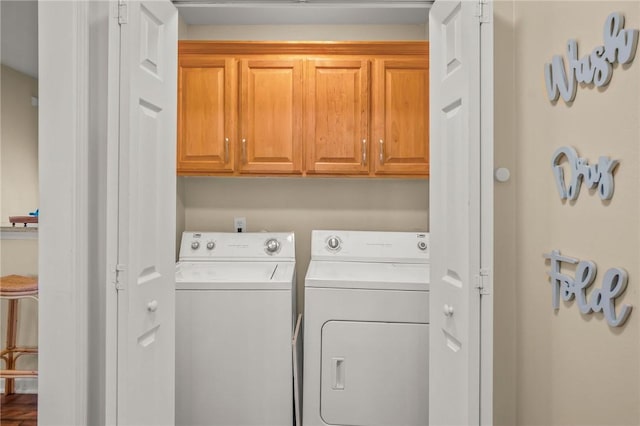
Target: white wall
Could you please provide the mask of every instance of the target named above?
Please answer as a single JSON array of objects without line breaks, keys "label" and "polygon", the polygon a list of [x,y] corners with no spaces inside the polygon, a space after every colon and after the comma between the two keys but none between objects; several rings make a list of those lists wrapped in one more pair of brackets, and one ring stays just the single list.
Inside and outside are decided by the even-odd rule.
[{"label": "white wall", "polygon": [[[640,56],[629,66],[615,66],[610,84],[605,89],[581,85],[571,106],[560,100],[555,106],[546,97],[542,66],[558,53],[566,57],[566,41],[571,38],[577,39],[580,57],[603,43],[603,25],[609,13],[620,10],[626,17],[626,28],[640,28],[640,1],[576,2],[510,1],[497,3],[497,37],[496,78],[498,90],[496,120],[497,140],[496,164],[511,166],[514,178],[508,185],[496,185],[496,248],[497,273],[496,282],[496,403],[502,410],[499,424],[538,425],[640,425],[640,316],[637,310],[640,305],[640,184]],[[596,262],[598,274],[591,290],[601,287],[603,273],[610,267],[623,267],[629,272],[627,293],[616,300],[616,305],[630,304],[636,307],[624,327],[611,328],[601,314],[581,315],[575,301],[560,303],[560,309],[554,312],[551,305],[551,288],[547,272],[549,268],[542,255],[558,248],[565,255]],[[562,202],[558,196],[551,168],[552,155],[557,147],[571,145],[593,165],[601,155],[621,160],[615,175],[615,193],[612,201],[602,202],[595,192],[583,188],[576,202]],[[572,274],[576,269],[564,265],[561,272]],[[506,394],[515,384],[515,393]]]},{"label": "white wall", "polygon": [[23,216],[38,209],[38,108],[32,105],[32,97],[38,97],[38,80],[3,65],[1,69],[1,103],[2,124],[1,131],[1,166],[0,177],[2,185],[0,208],[0,226],[10,226],[9,216]]},{"label": "white wall", "polygon": [[[3,65],[0,72],[1,113],[0,182],[0,226],[10,226],[9,216],[24,216],[38,208],[38,108],[32,105],[32,97],[38,97],[38,83],[36,79]],[[12,274],[38,276],[38,241],[30,234],[30,239],[8,239],[4,237],[0,240],[0,275],[4,276]],[[38,314],[38,303],[30,298],[19,301],[18,344],[37,346],[38,338],[37,330]],[[0,341],[5,347],[7,302],[3,300],[0,305],[0,331]],[[17,369],[37,369],[37,356],[24,356],[18,359]],[[20,391],[35,391],[33,380],[18,380],[15,388]]]}]

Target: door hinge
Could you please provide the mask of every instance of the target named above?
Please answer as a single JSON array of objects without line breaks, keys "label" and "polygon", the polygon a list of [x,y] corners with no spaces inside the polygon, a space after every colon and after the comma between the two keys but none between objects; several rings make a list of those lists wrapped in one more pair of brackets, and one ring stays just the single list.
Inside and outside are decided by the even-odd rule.
[{"label": "door hinge", "polygon": [[482,23],[486,23],[490,22],[488,11],[488,7],[487,6],[488,0],[477,0],[477,4],[476,7],[477,7],[475,16],[479,18],[479,22]]},{"label": "door hinge", "polygon": [[123,264],[117,264],[114,268],[114,273],[115,277],[114,282],[115,288],[117,291],[124,290],[124,287],[120,279],[121,271],[122,273],[125,269],[125,265]]},{"label": "door hinge", "polygon": [[119,0],[118,3],[118,22],[120,25],[127,24],[128,22],[128,9],[127,5],[126,0]]},{"label": "door hinge", "polygon": [[475,276],[476,280],[476,284],[475,288],[478,289],[480,295],[490,295],[489,282],[490,270],[486,268],[481,268],[479,274]]}]

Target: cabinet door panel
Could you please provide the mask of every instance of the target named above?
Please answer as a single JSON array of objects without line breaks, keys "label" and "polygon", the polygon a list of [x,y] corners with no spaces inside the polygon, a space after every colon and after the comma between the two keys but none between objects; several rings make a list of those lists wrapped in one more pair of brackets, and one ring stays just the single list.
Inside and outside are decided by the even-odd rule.
[{"label": "cabinet door panel", "polygon": [[375,155],[375,174],[392,174],[429,175],[429,78],[428,59],[411,60],[376,60],[374,87],[374,139],[373,144]]},{"label": "cabinet door panel", "polygon": [[235,138],[236,95],[234,89],[237,85],[235,75],[235,63],[234,59],[182,58],[179,63],[178,100],[178,173],[232,172],[234,151],[232,142]]},{"label": "cabinet door panel", "polygon": [[302,165],[302,60],[241,60],[241,125],[239,170],[243,173],[301,173]]},{"label": "cabinet door panel", "polygon": [[369,169],[369,60],[308,60],[306,70],[305,134],[306,160],[305,168],[308,173],[329,174],[367,174]]}]

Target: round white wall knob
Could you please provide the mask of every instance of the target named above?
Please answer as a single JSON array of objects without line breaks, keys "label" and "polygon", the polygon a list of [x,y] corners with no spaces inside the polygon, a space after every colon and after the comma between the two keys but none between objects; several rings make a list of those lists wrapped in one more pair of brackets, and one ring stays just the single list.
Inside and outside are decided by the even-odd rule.
[{"label": "round white wall knob", "polygon": [[499,168],[495,170],[495,179],[499,182],[506,182],[508,181],[510,177],[510,173],[509,169],[505,168]]}]

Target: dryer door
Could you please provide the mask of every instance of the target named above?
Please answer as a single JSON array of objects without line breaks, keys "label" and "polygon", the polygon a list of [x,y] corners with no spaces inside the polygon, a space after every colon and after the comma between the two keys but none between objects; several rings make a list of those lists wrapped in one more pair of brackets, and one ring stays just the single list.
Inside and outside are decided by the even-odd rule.
[{"label": "dryer door", "polygon": [[385,425],[428,425],[428,377],[429,337],[428,324],[342,321],[328,321],[322,329],[321,417],[325,423],[336,425],[370,426]]}]

